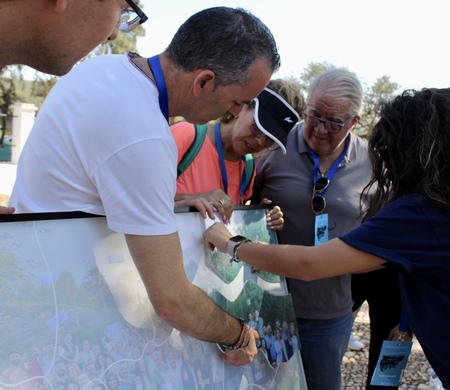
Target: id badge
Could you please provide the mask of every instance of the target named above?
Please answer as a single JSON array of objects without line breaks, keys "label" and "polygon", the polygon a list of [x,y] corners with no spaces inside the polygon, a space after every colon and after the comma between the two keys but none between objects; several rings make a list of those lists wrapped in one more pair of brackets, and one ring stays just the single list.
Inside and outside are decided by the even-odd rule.
[{"label": "id badge", "polygon": [[315,239],[315,244],[313,245],[318,245],[320,244],[328,241],[328,214],[320,214],[315,216],[315,229],[314,233]]},{"label": "id badge", "polygon": [[399,387],[412,347],[412,342],[406,341],[389,341],[385,340],[383,343],[379,358],[370,383],[371,385],[380,386],[392,386]]}]

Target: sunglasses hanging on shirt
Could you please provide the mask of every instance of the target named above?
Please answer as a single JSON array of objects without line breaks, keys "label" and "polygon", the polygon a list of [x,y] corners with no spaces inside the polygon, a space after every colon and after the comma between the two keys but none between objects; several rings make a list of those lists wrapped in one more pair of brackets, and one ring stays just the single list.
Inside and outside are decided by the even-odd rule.
[{"label": "sunglasses hanging on shirt", "polygon": [[319,177],[314,184],[311,203],[312,209],[316,215],[323,213],[326,207],[326,199],[322,194],[328,187],[331,181],[325,177]]}]

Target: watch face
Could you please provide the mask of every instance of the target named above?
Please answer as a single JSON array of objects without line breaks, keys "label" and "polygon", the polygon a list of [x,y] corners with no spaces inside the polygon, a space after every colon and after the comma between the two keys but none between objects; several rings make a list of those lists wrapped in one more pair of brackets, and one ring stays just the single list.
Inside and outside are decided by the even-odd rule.
[{"label": "watch face", "polygon": [[246,237],[239,235],[237,235],[232,237],[231,236],[230,241],[236,242],[239,242],[247,239],[246,238]]}]

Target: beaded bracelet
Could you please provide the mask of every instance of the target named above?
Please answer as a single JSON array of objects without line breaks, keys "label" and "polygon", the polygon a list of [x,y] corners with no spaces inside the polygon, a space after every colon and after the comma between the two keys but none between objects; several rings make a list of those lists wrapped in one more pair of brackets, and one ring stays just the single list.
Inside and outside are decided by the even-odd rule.
[{"label": "beaded bracelet", "polygon": [[249,334],[250,326],[246,324],[244,320],[241,319],[239,320],[242,326],[240,335],[236,342],[230,345],[218,343],[216,343],[219,349],[225,354],[225,350],[232,350],[236,351],[242,349],[242,348],[247,346],[249,342]]}]

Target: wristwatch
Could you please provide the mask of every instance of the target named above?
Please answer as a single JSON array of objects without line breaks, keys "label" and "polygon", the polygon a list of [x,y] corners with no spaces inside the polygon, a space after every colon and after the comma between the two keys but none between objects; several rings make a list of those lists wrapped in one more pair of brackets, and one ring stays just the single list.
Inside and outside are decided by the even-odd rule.
[{"label": "wristwatch", "polygon": [[236,235],[236,236],[231,237],[227,245],[227,251],[228,253],[231,257],[230,262],[240,262],[240,261],[237,257],[237,252],[240,247],[244,244],[252,241],[245,237],[240,235]]}]

